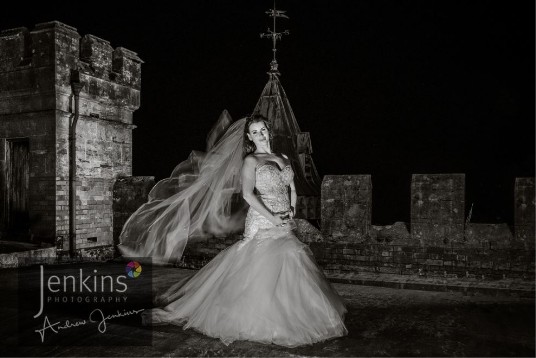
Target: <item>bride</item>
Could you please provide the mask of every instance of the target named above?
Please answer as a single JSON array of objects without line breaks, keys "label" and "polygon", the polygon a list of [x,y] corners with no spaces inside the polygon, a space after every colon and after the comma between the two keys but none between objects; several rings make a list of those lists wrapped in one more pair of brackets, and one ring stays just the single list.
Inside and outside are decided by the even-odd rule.
[{"label": "bride", "polygon": [[[228,211],[229,188],[240,190],[249,207],[246,215],[243,239],[219,253],[216,257],[185,282],[177,282],[157,299],[159,307],[144,312],[143,319],[146,324],[174,324],[193,329],[220,340],[227,345],[236,340],[246,340],[292,347],[317,342],[348,334],[344,323],[345,305],[317,265],[308,246],[297,239],[293,232],[296,197],[292,168],[286,155],[273,153],[270,144],[271,134],[268,121],[262,115],[254,115],[234,123],[210,155],[201,161],[198,179],[192,185],[163,200],[159,184],[153,189],[149,202],[132,216],[124,227],[119,248],[126,255],[149,255],[160,260],[169,260],[181,255],[187,236],[193,237],[204,232],[227,231],[238,222]],[[142,223],[148,218],[155,221],[144,229]],[[236,153],[243,151],[247,155],[238,159]],[[189,220],[177,216],[177,211]],[[215,201],[210,205],[206,204],[209,199]],[[242,169],[231,168],[240,164]]]}]

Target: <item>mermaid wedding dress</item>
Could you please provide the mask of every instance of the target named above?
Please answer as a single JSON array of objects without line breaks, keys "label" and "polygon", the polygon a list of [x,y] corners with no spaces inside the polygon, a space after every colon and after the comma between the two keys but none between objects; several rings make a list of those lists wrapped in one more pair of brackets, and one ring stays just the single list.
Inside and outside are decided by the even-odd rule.
[{"label": "mermaid wedding dress", "polygon": [[[292,232],[292,221],[284,227],[275,227],[270,221],[250,207],[246,219],[243,239],[219,253],[215,258],[185,282],[178,282],[156,300],[163,307],[145,311],[143,317],[146,324],[159,324],[168,323],[180,325],[185,329],[192,328],[209,336],[221,339],[227,345],[236,340],[247,340],[290,347],[313,343],[348,334],[343,321],[346,309],[342,299],[331,286],[318,266],[308,246],[298,240]],[[256,167],[256,190],[261,200],[272,213],[285,212],[290,209],[288,186],[294,175],[290,165],[280,168],[275,163],[269,162]]]}]

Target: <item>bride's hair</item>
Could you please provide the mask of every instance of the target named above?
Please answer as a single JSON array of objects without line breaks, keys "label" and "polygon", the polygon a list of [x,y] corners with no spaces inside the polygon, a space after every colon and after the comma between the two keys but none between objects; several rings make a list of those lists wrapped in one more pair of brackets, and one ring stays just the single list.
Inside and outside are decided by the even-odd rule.
[{"label": "bride's hair", "polygon": [[244,157],[255,151],[256,147],[254,143],[248,138],[249,128],[252,123],[263,122],[268,131],[269,135],[270,146],[272,143],[272,129],[268,119],[260,113],[254,113],[249,117],[248,116],[244,126],[243,143],[244,143],[243,148]]}]

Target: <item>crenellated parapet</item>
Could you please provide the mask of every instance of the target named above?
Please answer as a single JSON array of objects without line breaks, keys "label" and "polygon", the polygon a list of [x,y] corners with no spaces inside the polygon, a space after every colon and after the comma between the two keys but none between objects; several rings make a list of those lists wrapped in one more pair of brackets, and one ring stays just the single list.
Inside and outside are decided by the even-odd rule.
[{"label": "crenellated parapet", "polygon": [[29,44],[30,42],[28,29],[25,27],[16,28],[0,31],[0,71],[7,71],[12,70],[17,67],[24,64],[25,60],[31,59],[30,48]]},{"label": "crenellated parapet", "polygon": [[113,53],[112,69],[119,77],[115,79],[119,82],[137,89],[139,89],[141,85],[141,63],[143,63],[136,53],[125,48],[121,47],[117,47]]},{"label": "crenellated parapet", "polygon": [[[112,192],[116,178],[130,176],[132,172],[132,149],[133,113],[140,107],[141,73],[142,60],[134,52],[121,47],[113,48],[110,42],[90,34],[81,36],[75,28],[57,21],[36,24],[32,30],[22,27],[0,31],[0,208],[8,208],[0,211],[0,236],[30,235],[55,244],[62,250],[69,250],[69,216],[74,210],[76,218],[76,250],[112,244],[113,197]],[[76,164],[76,210],[72,209],[69,202],[71,158]],[[73,89],[73,82],[82,85],[78,97]],[[72,153],[70,142],[74,138],[76,153]]]},{"label": "crenellated parapet", "polygon": [[25,27],[12,28],[0,31],[0,73],[18,69],[22,66],[30,66],[35,68],[54,64],[56,58],[61,66],[79,66],[87,74],[106,80],[111,80],[139,90],[141,82],[141,66],[143,62],[136,53],[122,47],[113,48],[109,42],[91,34],[80,36],[75,28],[57,21],[36,24],[31,32]]},{"label": "crenellated parapet", "polygon": [[[37,24],[31,32],[25,27],[4,30],[0,32],[0,102],[5,98],[11,98],[15,95],[20,96],[30,111],[59,109],[67,112],[71,105],[70,101],[71,91],[70,85],[75,71],[81,81],[86,83],[80,96],[89,102],[87,106],[81,106],[81,114],[84,115],[131,123],[131,113],[140,107],[141,71],[142,61],[136,53],[122,47],[113,48],[109,42],[91,34],[81,36],[75,28],[57,21]],[[41,97],[44,93],[57,94],[59,100],[27,101],[28,96],[37,95]],[[13,113],[14,109],[0,103],[0,113]],[[95,107],[100,107],[100,113],[95,112]]]},{"label": "crenellated parapet", "polygon": [[109,41],[104,40],[93,35],[88,34],[81,39],[80,48],[80,53],[81,67],[85,73],[89,74],[102,79],[110,80],[119,84],[139,90],[141,86],[141,64],[144,62],[139,58],[135,52],[122,47],[112,48]]},{"label": "crenellated parapet", "polygon": [[525,244],[525,246],[533,250],[535,245],[535,210],[536,206],[535,185],[535,181],[534,177],[519,177],[515,179],[514,192],[514,219],[515,235],[516,239]]},{"label": "crenellated parapet", "polygon": [[89,34],[83,36],[80,43],[80,58],[83,63],[88,65],[88,70],[91,70],[98,77],[104,78],[112,72],[113,48],[110,44],[110,42],[93,35]]}]

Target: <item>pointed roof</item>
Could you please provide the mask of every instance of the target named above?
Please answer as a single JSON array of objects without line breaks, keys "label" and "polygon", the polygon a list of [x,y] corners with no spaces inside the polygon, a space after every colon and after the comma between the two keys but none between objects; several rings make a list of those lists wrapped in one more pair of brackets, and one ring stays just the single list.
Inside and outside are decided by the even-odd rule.
[{"label": "pointed roof", "polygon": [[[259,113],[268,118],[272,127],[273,135],[273,139],[272,148],[274,152],[286,154],[291,160],[297,194],[300,196],[319,196],[321,182],[311,157],[312,150],[308,133],[301,132],[300,128],[291,107],[285,92],[279,80],[277,73],[270,71],[268,82],[263,90],[255,108],[254,112]],[[304,168],[305,164],[309,168]],[[308,139],[303,140],[304,137]]]}]

